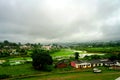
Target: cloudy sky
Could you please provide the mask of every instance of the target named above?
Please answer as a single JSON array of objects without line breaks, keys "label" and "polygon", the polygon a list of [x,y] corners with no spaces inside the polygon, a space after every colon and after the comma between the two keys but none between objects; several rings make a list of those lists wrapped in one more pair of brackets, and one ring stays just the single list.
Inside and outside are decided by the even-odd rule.
[{"label": "cloudy sky", "polygon": [[40,43],[49,42],[76,42],[102,40],[119,40],[120,38],[120,0],[0,0],[0,41],[6,40],[18,42],[42,42]]}]

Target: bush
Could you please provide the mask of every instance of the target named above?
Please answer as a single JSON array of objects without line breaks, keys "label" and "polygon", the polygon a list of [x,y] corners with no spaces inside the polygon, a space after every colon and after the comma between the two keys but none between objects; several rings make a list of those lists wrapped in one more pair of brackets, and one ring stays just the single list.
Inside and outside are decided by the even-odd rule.
[{"label": "bush", "polygon": [[8,62],[6,62],[1,65],[3,66],[10,66],[10,63]]},{"label": "bush", "polygon": [[43,70],[46,71],[50,72],[51,71],[53,70],[53,66],[51,65],[44,65],[44,66]]},{"label": "bush", "polygon": [[0,79],[3,79],[10,78],[10,75],[5,74],[1,74],[0,77]]}]

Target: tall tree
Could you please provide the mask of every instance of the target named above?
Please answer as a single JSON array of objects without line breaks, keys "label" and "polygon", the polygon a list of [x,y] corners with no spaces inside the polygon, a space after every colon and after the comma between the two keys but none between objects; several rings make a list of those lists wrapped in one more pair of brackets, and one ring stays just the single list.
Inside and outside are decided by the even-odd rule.
[{"label": "tall tree", "polygon": [[37,50],[39,49],[35,50],[34,50],[32,55],[33,63],[32,62],[33,67],[37,70],[48,70],[48,66],[52,65],[53,61],[52,58],[48,52],[49,51],[41,50]]},{"label": "tall tree", "polygon": [[78,60],[79,58],[79,53],[77,52],[75,52],[75,59]]}]

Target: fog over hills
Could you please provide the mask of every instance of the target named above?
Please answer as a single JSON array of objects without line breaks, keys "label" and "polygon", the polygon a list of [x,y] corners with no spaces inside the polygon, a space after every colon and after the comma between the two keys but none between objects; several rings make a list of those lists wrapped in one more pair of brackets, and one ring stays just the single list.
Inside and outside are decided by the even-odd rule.
[{"label": "fog over hills", "polygon": [[7,40],[17,42],[38,42],[42,43],[61,42],[78,42],[97,41],[105,41],[116,40],[120,40],[120,35],[119,37],[120,31],[120,4],[119,6],[120,0],[0,0],[0,41]]}]

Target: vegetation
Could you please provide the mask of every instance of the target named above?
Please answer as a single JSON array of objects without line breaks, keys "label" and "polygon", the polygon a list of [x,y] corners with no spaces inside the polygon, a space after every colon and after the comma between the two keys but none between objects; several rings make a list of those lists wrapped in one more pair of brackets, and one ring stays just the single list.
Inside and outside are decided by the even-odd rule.
[{"label": "vegetation", "polygon": [[120,71],[110,70],[106,67],[100,67],[100,68],[102,71],[102,73],[97,74],[92,72],[92,69],[88,69],[78,70],[70,67],[59,69],[53,69],[53,71],[52,72],[48,72],[38,71],[33,69],[31,63],[27,63],[27,64],[12,66],[3,66],[5,67],[0,66],[0,68],[3,68],[1,69],[0,70],[0,75],[10,75],[8,76],[12,79],[10,80],[39,80],[37,79],[43,80],[50,79],[54,80],[58,79],[65,80],[89,80],[87,79],[92,80],[96,80],[101,79],[99,80],[104,80],[108,79],[109,80],[113,80],[120,76],[120,72],[118,72]]},{"label": "vegetation", "polygon": [[35,50],[34,49],[32,56],[33,62],[32,63],[33,67],[37,70],[43,70],[47,71],[45,70],[50,71],[49,66],[50,68],[50,64],[51,66],[53,62],[52,58],[48,52],[49,51],[41,50],[37,50],[39,49]]},{"label": "vegetation", "polygon": [[109,72],[102,73],[98,73],[86,72],[82,72],[78,71],[80,72],[75,72],[61,73],[57,73],[46,75],[44,75],[40,76],[40,75],[36,77],[26,78],[20,80],[40,80],[38,79],[43,80],[58,80],[56,79],[63,80],[114,80],[120,76],[119,72],[112,72],[112,71],[108,73]]},{"label": "vegetation", "polygon": [[61,50],[50,55],[54,57],[63,56],[67,56],[74,55],[74,52],[72,50],[68,49],[61,49]]},{"label": "vegetation", "polygon": [[78,60],[79,58],[79,53],[77,52],[75,52],[75,60]]},{"label": "vegetation", "polygon": [[106,56],[102,55],[103,56],[97,55],[92,55],[90,56],[86,56],[82,59],[88,60],[92,60],[99,59],[103,59],[104,57],[107,58]]},{"label": "vegetation", "polygon": [[34,70],[31,64],[32,63],[28,63],[19,65],[11,66],[1,66],[0,64],[0,75],[4,75],[2,74],[13,76],[14,77],[15,76],[26,75],[35,74],[39,72],[35,70]]},{"label": "vegetation", "polygon": [[[103,69],[103,73],[98,74],[92,73],[92,70],[90,69],[85,71],[83,70],[77,70],[69,66],[66,68],[59,69],[55,68],[53,68],[54,64],[52,63],[56,63],[61,59],[68,59],[73,61],[74,59],[78,60],[80,54],[85,51],[85,52],[94,53],[105,53],[105,55],[97,55],[85,56],[84,60],[104,59],[108,58],[109,59],[112,61],[116,60],[120,60],[120,41],[116,42],[110,42],[103,43],[105,42],[99,43],[83,43],[75,45],[74,44],[70,45],[71,44],[67,45],[60,46],[56,44],[49,45],[45,46],[40,44],[41,43],[36,44],[32,44],[28,43],[25,44],[17,43],[10,42],[6,40],[4,42],[0,42],[0,61],[5,60],[6,62],[0,64],[0,77],[1,79],[6,78],[16,78],[14,79],[20,78],[20,80],[22,80],[23,77],[25,80],[32,80],[41,79],[46,80],[47,78],[54,79],[68,80],[88,80],[89,77],[89,80],[104,80],[108,79],[109,80],[113,80],[119,76],[119,71],[112,71],[106,68]],[[8,65],[8,63],[14,61],[27,61],[24,64],[16,65],[12,66]],[[73,51],[78,50],[80,51],[80,53],[76,52]],[[31,63],[27,63],[28,60]],[[52,71],[50,72],[45,72],[47,71]],[[45,48],[45,47],[49,47],[50,48]],[[24,78],[27,76],[28,78]],[[40,76],[35,76],[38,75]],[[62,76],[63,78],[60,77]],[[53,60],[54,58],[54,62]]]},{"label": "vegetation", "polygon": [[113,53],[109,53],[104,56],[112,61],[116,60],[120,60],[120,53],[117,54]]},{"label": "vegetation", "polygon": [[10,76],[5,74],[1,74],[0,77],[0,79],[5,79],[10,77]]}]

